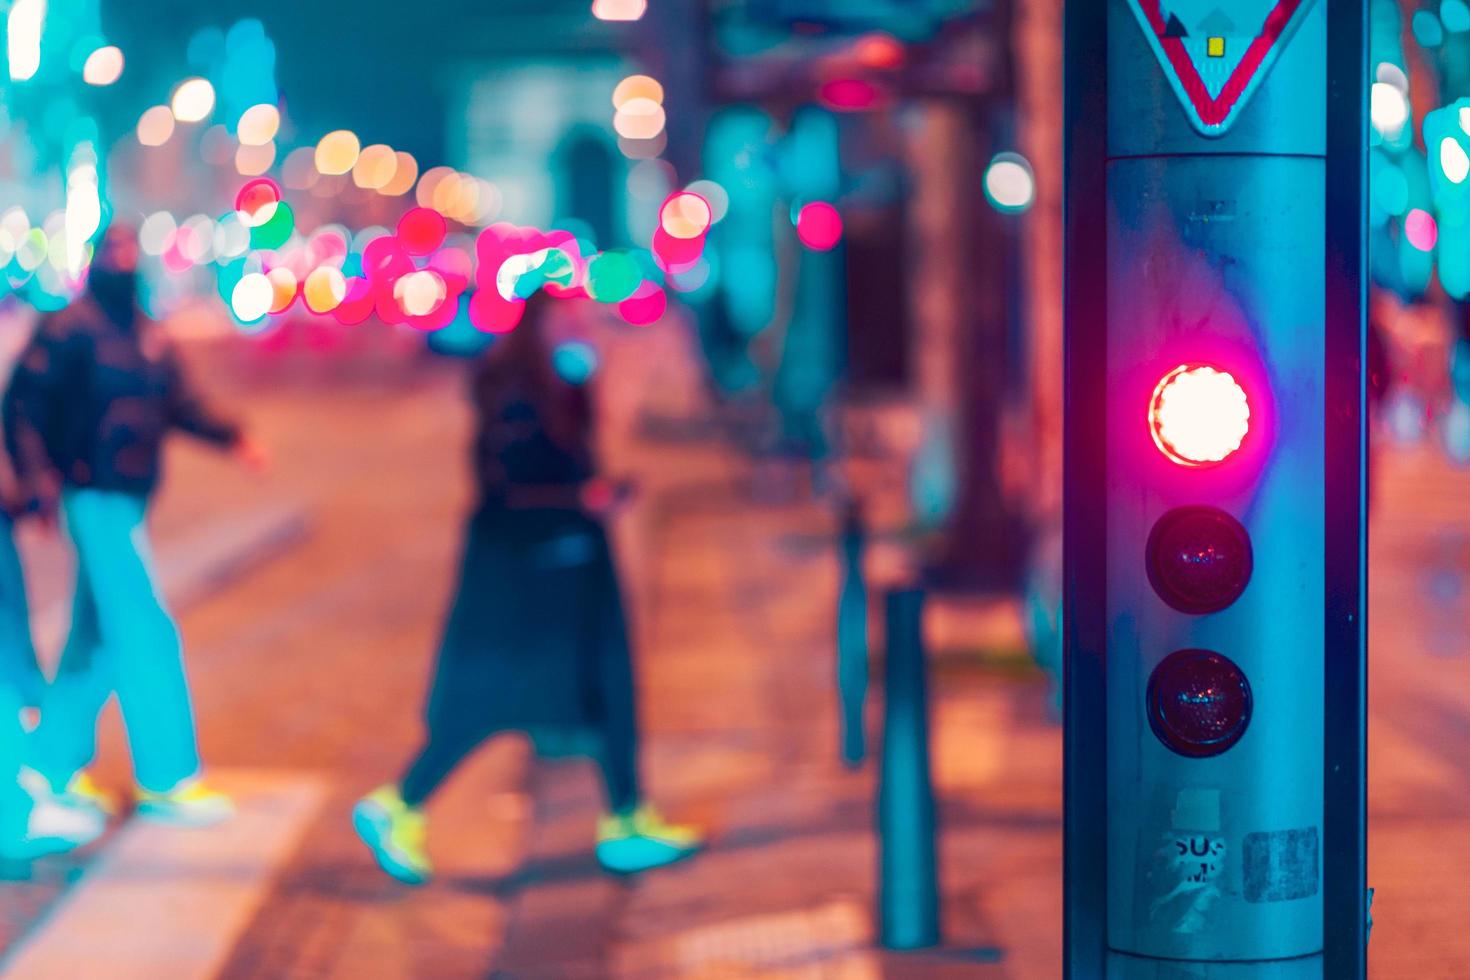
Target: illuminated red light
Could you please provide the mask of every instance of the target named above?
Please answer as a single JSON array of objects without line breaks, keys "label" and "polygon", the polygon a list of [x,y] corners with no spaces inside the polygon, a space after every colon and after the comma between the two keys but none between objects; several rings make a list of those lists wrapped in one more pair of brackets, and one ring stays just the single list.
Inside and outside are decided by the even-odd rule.
[{"label": "illuminated red light", "polygon": [[1181,365],[1163,377],[1154,391],[1149,410],[1150,432],[1159,449],[1168,457],[1181,465],[1197,466],[1220,462],[1239,449],[1249,430],[1251,413],[1247,394],[1232,375],[1205,365]]},{"label": "illuminated red light", "polygon": [[1156,736],[1172,751],[1191,758],[1204,758],[1222,754],[1237,743],[1249,725],[1253,704],[1251,688],[1242,670],[1227,658],[1215,652],[1197,649],[1175,651],[1164,659],[1150,676],[1146,697],[1149,722]]}]

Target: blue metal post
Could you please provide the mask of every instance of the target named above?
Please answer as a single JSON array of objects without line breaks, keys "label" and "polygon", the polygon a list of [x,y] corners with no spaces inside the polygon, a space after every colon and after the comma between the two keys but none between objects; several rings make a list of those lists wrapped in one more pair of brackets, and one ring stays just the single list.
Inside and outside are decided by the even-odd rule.
[{"label": "blue metal post", "polygon": [[936,946],[940,941],[935,805],[929,760],[929,711],[925,655],[922,634],[923,592],[916,589],[889,593],[886,603],[885,716],[878,805],[880,882],[880,943],[886,949],[908,950]]},{"label": "blue metal post", "polygon": [[842,581],[837,613],[837,678],[840,704],[841,754],[844,764],[851,769],[860,766],[866,757],[864,715],[869,673],[868,615],[868,592],[863,565],[865,534],[860,509],[852,503],[845,512],[840,540],[842,567]]}]

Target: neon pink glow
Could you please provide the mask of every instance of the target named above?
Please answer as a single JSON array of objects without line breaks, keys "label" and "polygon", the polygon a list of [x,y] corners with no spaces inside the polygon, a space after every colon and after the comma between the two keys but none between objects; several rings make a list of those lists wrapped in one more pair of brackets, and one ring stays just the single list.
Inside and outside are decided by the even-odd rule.
[{"label": "neon pink glow", "polygon": [[1417,208],[1409,211],[1404,220],[1404,233],[1406,238],[1413,247],[1424,252],[1430,251],[1436,246],[1438,234],[1436,221],[1428,212]]},{"label": "neon pink glow", "polygon": [[829,80],[821,86],[819,93],[821,101],[828,107],[835,110],[855,112],[874,108],[881,99],[881,90],[876,86],[866,80],[851,78]]},{"label": "neon pink glow", "polygon": [[647,325],[656,322],[664,315],[667,305],[667,296],[664,290],[655,284],[645,281],[633,295],[619,304],[618,310],[623,319],[631,325]]},{"label": "neon pink glow", "polygon": [[1220,462],[1240,448],[1250,428],[1250,406],[1245,391],[1230,374],[1205,365],[1181,365],[1163,377],[1154,391],[1149,412],[1150,431],[1158,448],[1173,461],[1188,467]]},{"label": "neon pink glow", "polygon": [[397,235],[405,250],[414,255],[427,255],[439,247],[446,237],[447,227],[445,218],[435,210],[420,207],[411,209],[401,217],[397,227]]},{"label": "neon pink glow", "polygon": [[813,202],[802,207],[798,214],[796,225],[798,237],[805,246],[815,251],[828,251],[835,247],[841,239],[843,231],[843,224],[841,216],[835,207],[826,202]]}]

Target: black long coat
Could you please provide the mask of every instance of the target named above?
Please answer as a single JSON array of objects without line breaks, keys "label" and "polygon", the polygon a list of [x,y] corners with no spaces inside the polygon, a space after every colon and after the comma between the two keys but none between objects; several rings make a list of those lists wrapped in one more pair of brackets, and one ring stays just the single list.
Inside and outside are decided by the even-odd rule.
[{"label": "black long coat", "polygon": [[[577,491],[593,474],[584,425],[577,428],[572,439],[551,437],[544,402],[513,383],[481,375],[475,386],[480,429],[475,448],[482,502],[467,522],[458,586],[446,624],[426,715],[431,729],[481,736],[504,730],[570,729],[595,733],[610,752],[622,751],[634,741],[634,701],[629,644],[621,592],[606,532],[601,522],[576,505]],[[585,390],[557,388],[556,397],[584,400],[571,405],[570,418],[585,419]]]}]

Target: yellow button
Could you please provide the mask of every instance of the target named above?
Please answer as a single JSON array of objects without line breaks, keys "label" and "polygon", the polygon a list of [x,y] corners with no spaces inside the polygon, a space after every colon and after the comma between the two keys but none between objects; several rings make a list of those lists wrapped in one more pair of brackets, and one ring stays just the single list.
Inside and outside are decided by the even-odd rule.
[{"label": "yellow button", "polygon": [[1207,53],[1209,57],[1216,58],[1224,57],[1225,51],[1225,39],[1222,37],[1209,37],[1207,43]]}]

